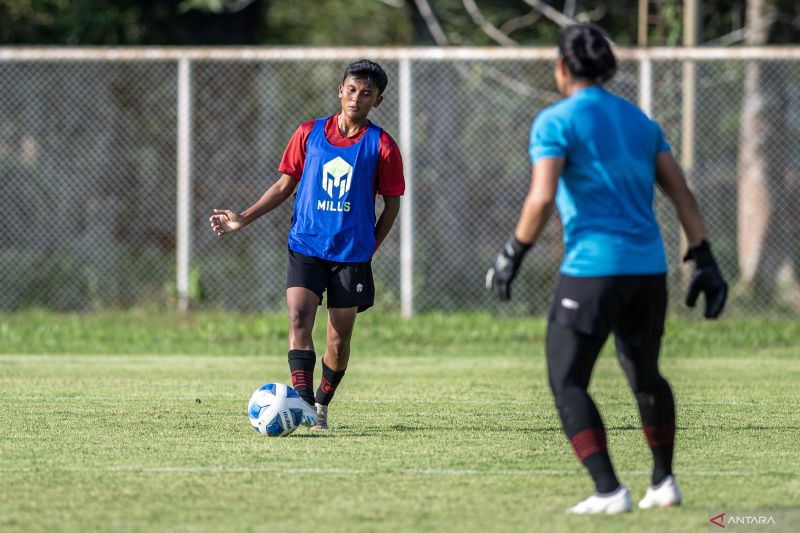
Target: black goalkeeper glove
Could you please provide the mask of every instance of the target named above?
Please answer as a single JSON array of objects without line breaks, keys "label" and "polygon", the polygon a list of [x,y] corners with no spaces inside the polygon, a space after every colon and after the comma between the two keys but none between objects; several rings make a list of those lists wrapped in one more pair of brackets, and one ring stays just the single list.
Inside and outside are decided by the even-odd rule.
[{"label": "black goalkeeper glove", "polygon": [[722,312],[727,299],[728,287],[712,254],[709,243],[704,240],[701,244],[688,250],[684,258],[684,262],[693,260],[696,264],[690,280],[686,300],[686,305],[693,308],[701,292],[705,293],[705,318],[712,319],[717,318]]},{"label": "black goalkeeper glove", "polygon": [[511,283],[516,276],[521,264],[523,258],[532,245],[519,242],[513,235],[497,256],[492,267],[488,271],[486,277],[486,288],[495,292],[499,299],[505,301],[511,299],[511,293],[510,289]]}]

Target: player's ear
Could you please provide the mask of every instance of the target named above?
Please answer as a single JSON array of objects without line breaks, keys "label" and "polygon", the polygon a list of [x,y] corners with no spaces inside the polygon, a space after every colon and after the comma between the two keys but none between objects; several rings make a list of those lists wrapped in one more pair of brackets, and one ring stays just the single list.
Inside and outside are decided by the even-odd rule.
[{"label": "player's ear", "polygon": [[559,56],[556,60],[556,68],[561,76],[564,77],[566,76],[568,72],[568,68],[564,59],[560,57]]},{"label": "player's ear", "polygon": [[340,98],[343,96],[344,86],[341,84],[340,83],[338,90],[338,94]]},{"label": "player's ear", "polygon": [[384,96],[380,95],[378,97],[377,95],[376,101],[373,107],[378,107],[382,101]]}]

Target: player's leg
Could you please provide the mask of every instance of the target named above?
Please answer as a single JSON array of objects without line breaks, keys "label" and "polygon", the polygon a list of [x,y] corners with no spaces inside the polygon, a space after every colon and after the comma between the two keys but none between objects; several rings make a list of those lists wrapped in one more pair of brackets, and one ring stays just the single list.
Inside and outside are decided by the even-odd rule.
[{"label": "player's leg", "polygon": [[323,367],[328,375],[323,374],[323,379],[317,393],[316,402],[327,405],[332,398],[336,387],[341,380],[348,365],[350,352],[350,343],[357,315],[357,307],[350,308],[329,308],[327,331],[326,350],[323,360]]},{"label": "player's leg", "polygon": [[290,251],[287,269],[286,296],[289,315],[289,350],[288,357],[293,387],[309,405],[314,406],[313,374],[316,362],[312,333],[317,309],[320,304],[325,285],[325,273],[319,260]]},{"label": "player's leg", "polygon": [[605,493],[613,491],[620,486],[608,455],[606,435],[602,419],[596,406],[588,392],[588,388],[593,368],[605,339],[584,334],[565,326],[550,321],[547,332],[546,349],[549,381],[562,427],[578,458],[586,467],[594,481],[598,492]]},{"label": "player's leg", "polygon": [[608,453],[606,433],[600,414],[587,390],[594,365],[606,338],[588,335],[551,321],[548,326],[546,347],[549,379],[562,427],[577,457],[587,469],[595,484],[596,493],[568,510],[572,514],[611,514],[627,512],[631,509],[630,498],[627,489],[619,483]]},{"label": "player's leg", "polygon": [[627,376],[631,388],[637,400],[643,429],[653,456],[652,484],[657,485],[672,473],[672,465],[675,434],[675,403],[670,385],[660,373],[657,362],[659,347],[658,343],[636,346],[617,340],[617,345],[620,362]]},{"label": "player's leg", "polygon": [[332,400],[337,389],[345,374],[349,360],[350,350],[350,343],[357,313],[357,307],[350,308],[330,308],[327,329],[326,350],[322,360],[322,376],[315,397],[318,421],[315,429],[328,429],[328,407]]},{"label": "player's leg", "polygon": [[288,358],[292,381],[292,386],[305,401],[313,406],[313,376],[316,360],[316,356],[313,343],[312,334],[316,312],[319,302],[318,296],[311,291],[301,287],[291,287],[286,290],[287,304],[289,311],[289,347]]},{"label": "player's leg", "polygon": [[607,278],[576,278],[561,276],[555,293],[547,330],[546,349],[549,381],[562,427],[577,457],[585,466],[594,482],[597,493],[572,508],[567,512],[584,514],[625,512],[630,510],[630,499],[626,488],[618,481],[608,453],[606,431],[599,411],[588,392],[588,388],[595,363],[609,332],[609,322],[614,316],[613,299],[609,293],[611,280]]},{"label": "player's leg", "polygon": [[328,320],[326,350],[322,363],[322,377],[315,396],[318,420],[317,429],[327,429],[328,415],[328,407],[345,373],[349,362],[351,338],[357,314],[371,307],[374,301],[374,285],[370,262],[364,263],[335,263],[330,265],[327,282],[328,286]]},{"label": "player's leg", "polygon": [[658,362],[667,304],[667,293],[665,276],[642,276],[631,290],[631,300],[626,305],[614,333],[618,357],[638,404],[643,429],[653,457],[652,485],[645,498],[639,503],[640,508],[665,507],[681,504],[681,494],[672,475],[672,469],[675,435],[675,403],[670,385],[660,372]]}]

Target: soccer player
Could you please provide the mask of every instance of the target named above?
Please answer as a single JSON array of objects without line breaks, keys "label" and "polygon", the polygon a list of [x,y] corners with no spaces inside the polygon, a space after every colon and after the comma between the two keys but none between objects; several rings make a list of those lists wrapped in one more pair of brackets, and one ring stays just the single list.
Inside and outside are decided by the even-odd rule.
[{"label": "soccer player", "polygon": [[559,55],[555,63],[555,83],[565,99],[541,111],[532,124],[529,152],[533,163],[531,183],[514,233],[487,274],[486,284],[503,300],[510,299],[510,287],[526,252],[532,247],[556,206],[563,224],[565,252],[549,315],[546,348],[549,381],[562,427],[576,454],[593,479],[597,492],[567,511],[576,514],[617,513],[631,511],[629,490],[620,484],[610,460],[604,424],[587,388],[598,355],[609,334],[613,332],[618,358],[637,401],[645,437],[653,455],[652,483],[638,506],[643,509],[679,505],[682,497],[672,471],[675,430],[675,407],[671,387],[659,372],[658,360],[667,304],[665,251],[653,207],[655,184],[672,200],[690,246],[684,260],[695,262],[685,303],[693,308],[700,292],[705,294],[705,318],[716,318],[723,310],[728,288],[713,257],[699,209],[658,125],[632,104],[601,87],[615,74],[617,63],[609,42],[597,27],[583,23],[564,28],[558,38]]},{"label": "soccer player", "polygon": [[[216,208],[210,218],[211,229],[219,236],[237,231],[274,209],[296,191],[292,221],[288,236],[288,259],[286,290],[289,319],[288,358],[293,387],[308,405],[304,423],[320,430],[328,429],[328,407],[348,367],[351,338],[357,314],[371,307],[375,301],[371,259],[396,220],[405,186],[400,153],[396,143],[387,133],[368,119],[368,114],[382,102],[389,77],[376,62],[361,60],[347,66],[338,90],[341,106],[340,113],[301,124],[290,140],[279,167],[280,177],[254,204],[240,213]],[[313,387],[316,355],[312,334],[317,309],[327,289],[328,315],[326,349],[321,361],[322,376],[315,394]],[[376,222],[375,194],[383,195],[384,207]]]}]

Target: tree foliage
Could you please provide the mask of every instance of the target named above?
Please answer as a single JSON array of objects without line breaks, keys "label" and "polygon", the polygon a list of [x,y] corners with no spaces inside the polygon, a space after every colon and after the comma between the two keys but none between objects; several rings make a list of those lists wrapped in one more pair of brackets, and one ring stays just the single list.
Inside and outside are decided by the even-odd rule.
[{"label": "tree foliage", "polygon": [[6,44],[51,45],[144,45],[255,44],[264,41],[266,30],[264,12],[267,6],[266,0],[249,1],[239,9],[215,11],[207,7],[202,9],[189,3],[164,0],[121,0],[113,2],[95,2],[84,0],[0,0],[0,40]]},{"label": "tree foliage", "polygon": [[[492,46],[497,45],[552,45],[561,23],[567,20],[595,22],[603,27],[618,45],[634,45],[637,38],[637,0],[591,2],[574,0],[555,1],[527,0],[268,0],[123,0],[112,2],[81,0],[0,0],[0,41],[6,44],[61,45],[278,45],[282,44],[327,46],[448,45]],[[736,44],[745,40],[742,32],[746,0],[705,0],[703,4],[703,35],[705,42],[725,38],[723,44]],[[651,0],[648,21],[648,45],[680,45],[683,2],[672,0]],[[770,23],[771,42],[795,42],[800,34],[797,4],[792,0],[779,0]]]}]

